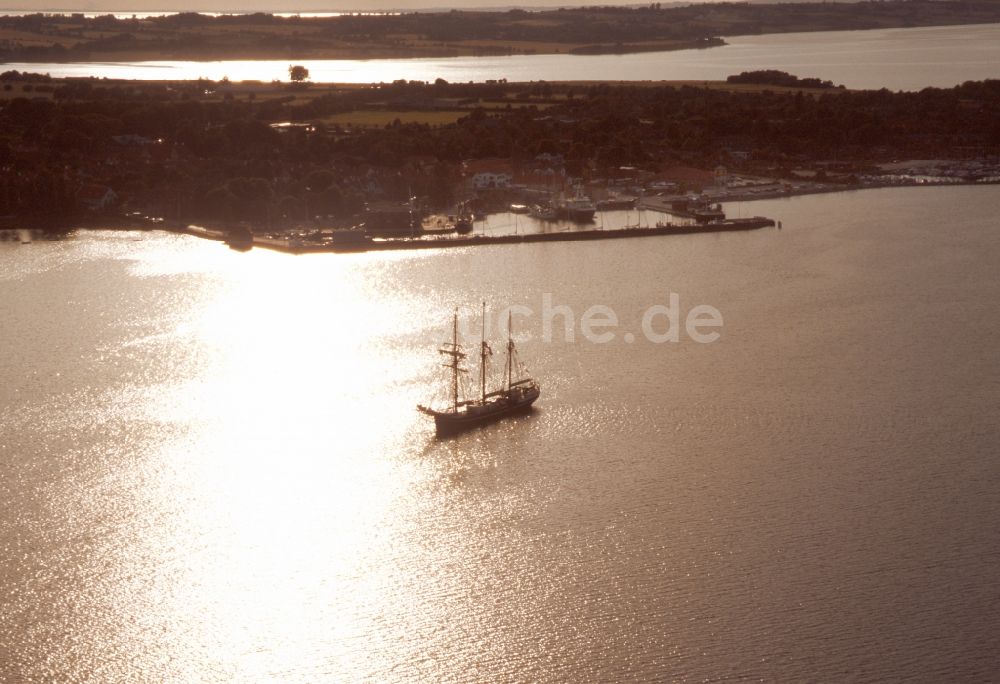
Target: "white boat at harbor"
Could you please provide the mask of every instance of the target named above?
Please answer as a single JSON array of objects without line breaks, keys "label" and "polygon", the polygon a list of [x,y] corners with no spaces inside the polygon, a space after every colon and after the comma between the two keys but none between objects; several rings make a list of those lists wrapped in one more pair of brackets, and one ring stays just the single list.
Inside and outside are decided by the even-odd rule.
[{"label": "white boat at harbor", "polygon": [[560,218],[564,218],[579,223],[588,223],[593,221],[597,210],[595,205],[590,198],[578,193],[573,197],[565,199],[558,205],[557,212]]},{"label": "white boat at harbor", "polygon": [[537,204],[532,206],[529,212],[530,216],[538,220],[547,221],[556,221],[559,217],[558,211],[552,206],[548,204]]}]

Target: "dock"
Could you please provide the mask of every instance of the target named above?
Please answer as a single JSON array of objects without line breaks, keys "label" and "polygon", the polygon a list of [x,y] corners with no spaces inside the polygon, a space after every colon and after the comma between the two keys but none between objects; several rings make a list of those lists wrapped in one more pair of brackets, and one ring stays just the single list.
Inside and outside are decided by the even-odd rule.
[{"label": "dock", "polygon": [[[456,236],[425,236],[409,238],[372,238],[359,234],[351,239],[313,241],[300,238],[281,238],[254,236],[251,244],[232,244],[233,248],[244,249],[258,247],[293,254],[383,251],[456,248],[493,245],[602,240],[710,233],[741,232],[776,226],[775,221],[764,216],[750,218],[728,219],[692,225],[672,224],[659,224],[647,227],[631,226],[618,229],[590,229],[553,232],[494,235],[477,234]],[[224,232],[195,226],[186,226],[178,231],[194,236],[226,242],[230,242]]]}]

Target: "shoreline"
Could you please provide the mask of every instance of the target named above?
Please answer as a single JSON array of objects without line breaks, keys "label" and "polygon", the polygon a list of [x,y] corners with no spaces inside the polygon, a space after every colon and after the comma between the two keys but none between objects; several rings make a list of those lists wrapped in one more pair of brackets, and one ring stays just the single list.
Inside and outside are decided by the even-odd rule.
[{"label": "shoreline", "polygon": [[[698,225],[690,226],[676,225],[658,230],[654,227],[586,228],[549,233],[500,235],[478,235],[451,237],[387,238],[374,240],[374,246],[360,249],[346,244],[335,249],[330,245],[292,244],[300,239],[292,235],[285,239],[255,234],[251,245],[230,244],[232,248],[243,252],[255,247],[295,255],[311,253],[355,253],[363,251],[383,251],[483,246],[493,244],[519,244],[550,241],[580,241],[661,235],[674,235],[755,230],[769,226],[783,227],[780,217],[774,219],[754,218],[771,221],[766,225],[710,230]],[[228,231],[212,224],[202,225],[182,220],[153,219],[114,215],[103,219],[92,218],[68,226],[32,226],[0,225],[0,231],[14,232],[23,229],[54,235],[66,236],[78,231],[99,231],[146,232],[158,230],[230,245]],[[732,193],[711,197],[712,203],[748,202],[868,190],[916,188],[1000,185],[998,180],[987,182],[945,182],[898,184],[892,183],[816,188],[754,194]],[[665,199],[644,198],[636,208],[670,214]]]},{"label": "shoreline", "polygon": [[557,55],[584,56],[619,55],[709,49],[729,45],[723,37],[712,37],[705,39],[677,40],[658,42],[628,43],[571,43],[559,44],[559,49],[548,49],[543,45],[536,46],[510,45],[484,46],[456,44],[427,49],[376,46],[361,48],[332,48],[289,53],[289,51],[262,52],[255,50],[238,50],[196,53],[150,52],[125,52],[61,53],[58,60],[53,55],[37,54],[11,54],[5,61],[12,64],[141,64],[178,61],[197,63],[208,63],[224,61],[367,61],[371,60],[432,59]]},{"label": "shoreline", "polygon": [[[798,188],[787,191],[771,190],[756,192],[749,191],[714,194],[706,199],[714,203],[746,202],[761,201],[812,195],[895,188],[918,188],[964,186],[979,186],[1000,185],[1000,179],[987,181],[972,181],[964,180],[951,182],[941,181],[902,183],[887,182],[875,183],[866,183],[848,186],[833,184],[819,185],[809,188]],[[658,211],[668,211],[663,208],[665,199],[658,201],[651,198],[644,198],[642,208]]]},{"label": "shoreline", "polygon": [[619,228],[586,228],[546,233],[530,233],[497,235],[475,234],[450,237],[424,236],[409,238],[371,238],[364,240],[338,241],[304,241],[299,238],[282,239],[255,235],[249,240],[233,240],[224,233],[199,226],[190,225],[175,232],[227,243],[230,247],[239,251],[247,251],[255,247],[296,255],[311,253],[356,253],[360,252],[438,249],[549,242],[586,241],[691,234],[749,231],[777,225],[780,230],[780,223],[766,217],[753,217],[745,219],[732,219],[711,223],[686,225],[676,224],[658,224],[650,227],[626,226]]}]

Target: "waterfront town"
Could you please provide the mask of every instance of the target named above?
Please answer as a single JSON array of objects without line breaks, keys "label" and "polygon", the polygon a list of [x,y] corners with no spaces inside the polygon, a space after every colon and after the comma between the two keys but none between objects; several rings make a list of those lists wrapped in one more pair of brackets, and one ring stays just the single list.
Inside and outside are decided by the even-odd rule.
[{"label": "waterfront town", "polygon": [[1000,126],[993,115],[1000,101],[1000,81],[971,82],[951,89],[927,89],[921,92],[849,91],[826,82],[773,71],[736,74],[726,82],[619,84],[393,82],[362,86],[311,84],[305,67],[290,65],[288,83],[210,81],[163,83],[50,78],[37,73],[2,73],[0,227],[59,231],[82,226],[201,225],[218,232],[244,235],[309,234],[350,229],[372,235],[407,236],[465,230],[478,215],[511,210],[587,224],[599,210],[642,208],[682,215],[726,201],[892,185],[997,182],[1000,177]]}]

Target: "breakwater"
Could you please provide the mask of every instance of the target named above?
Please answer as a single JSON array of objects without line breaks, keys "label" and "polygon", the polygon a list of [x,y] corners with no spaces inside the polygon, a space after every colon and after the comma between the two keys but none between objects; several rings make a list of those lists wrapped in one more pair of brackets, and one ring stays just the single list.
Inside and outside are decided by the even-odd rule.
[{"label": "breakwater", "polygon": [[[410,238],[372,238],[347,232],[316,240],[298,238],[286,239],[254,236],[252,246],[276,250],[296,254],[310,253],[434,249],[506,244],[617,239],[673,235],[746,231],[775,226],[775,221],[765,217],[753,217],[717,221],[694,225],[660,224],[647,227],[632,226],[618,229],[593,229],[540,233],[496,235],[475,234],[466,236],[426,236]],[[217,239],[226,239],[223,235],[200,229],[185,231],[192,234]]]}]

